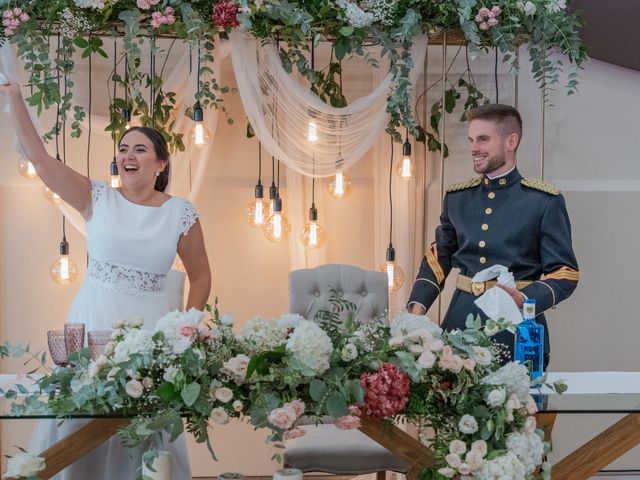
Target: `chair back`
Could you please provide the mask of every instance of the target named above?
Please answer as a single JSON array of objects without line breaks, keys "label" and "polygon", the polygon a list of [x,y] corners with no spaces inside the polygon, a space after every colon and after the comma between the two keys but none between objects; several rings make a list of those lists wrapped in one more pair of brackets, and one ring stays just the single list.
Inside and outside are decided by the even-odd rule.
[{"label": "chair back", "polygon": [[[361,322],[366,323],[378,320],[387,315],[388,303],[388,297],[387,276],[385,272],[368,271],[355,266],[336,264],[328,264],[309,269],[302,269],[289,272],[289,312],[299,314],[312,321],[320,309],[328,309],[332,306],[329,301],[332,289],[336,291],[337,295],[355,304],[356,308],[356,315]],[[349,312],[342,312],[344,319]]]}]

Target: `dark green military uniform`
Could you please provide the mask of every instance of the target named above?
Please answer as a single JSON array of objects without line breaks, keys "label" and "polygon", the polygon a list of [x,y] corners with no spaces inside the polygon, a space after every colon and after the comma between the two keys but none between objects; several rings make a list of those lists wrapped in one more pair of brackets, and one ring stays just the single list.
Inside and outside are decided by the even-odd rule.
[{"label": "dark green military uniform", "polygon": [[[543,312],[570,296],[577,285],[579,273],[571,242],[571,228],[563,197],[557,188],[540,181],[523,178],[515,168],[505,176],[493,179],[482,177],[450,186],[444,200],[441,222],[436,231],[436,239],[423,260],[409,299],[409,305],[416,302],[428,309],[440,293],[446,277],[453,268],[458,268],[461,275],[472,277],[479,271],[496,264],[505,265],[514,275],[515,280],[533,282],[520,290],[528,297],[536,300],[537,321],[545,326],[545,346],[547,361],[549,352],[549,336]],[[473,303],[477,297],[474,293],[456,289],[443,322],[444,329],[463,328],[468,314],[480,314],[482,318],[487,318]],[[507,332],[496,337],[513,352],[513,336]]]}]

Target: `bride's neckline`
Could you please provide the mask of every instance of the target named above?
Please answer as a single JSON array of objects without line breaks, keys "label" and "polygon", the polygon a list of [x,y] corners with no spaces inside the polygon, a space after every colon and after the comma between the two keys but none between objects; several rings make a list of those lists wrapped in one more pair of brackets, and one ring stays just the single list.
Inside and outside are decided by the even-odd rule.
[{"label": "bride's neckline", "polygon": [[167,204],[171,199],[172,201],[173,196],[169,196],[162,204],[157,206],[140,204],[132,201],[126,198],[123,194],[120,188],[116,188],[115,190],[119,196],[121,198],[126,201],[126,202],[136,206],[150,208],[161,208]]}]

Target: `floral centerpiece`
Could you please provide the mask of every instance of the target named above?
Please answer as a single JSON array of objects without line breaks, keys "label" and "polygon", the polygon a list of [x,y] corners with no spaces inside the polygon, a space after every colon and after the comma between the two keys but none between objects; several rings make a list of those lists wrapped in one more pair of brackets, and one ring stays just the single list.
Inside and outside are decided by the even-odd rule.
[{"label": "floral centerpiece", "polygon": [[[490,335],[502,330],[507,325],[491,321],[484,327],[470,316],[465,331],[444,332],[424,315],[400,314],[389,328],[385,320],[362,324],[349,312],[354,306],[333,294],[331,310],[320,311],[313,322],[293,313],[274,318],[255,317],[235,332],[232,317],[214,312],[213,318],[204,321],[201,311],[173,312],[159,320],[154,331],[143,330],[139,321],[117,322],[104,354],[92,360],[87,349],[71,356],[72,367],[58,367],[37,381],[42,391],[26,395],[26,400],[12,405],[15,416],[46,408],[63,418],[81,413],[130,416],[131,422],[118,432],[126,445],[152,444],[144,460],[150,464],[161,445],[161,432],[168,432],[173,440],[183,432],[183,424],[198,442],[206,442],[213,456],[208,429],[210,424],[227,424],[231,418],[246,418],[255,426],[270,429],[269,440],[278,442],[304,435],[300,417],[333,416],[338,429],[357,429],[365,417],[395,421],[401,417],[422,427],[425,442],[432,447],[436,464],[423,472],[423,478],[531,479],[542,465],[542,476],[548,479],[548,469],[542,458],[549,448],[535,422],[536,404],[529,392],[530,380],[526,367],[516,363],[503,363],[503,350],[491,342]],[[15,398],[17,391],[2,392],[7,398]],[[10,353],[6,346],[0,353]]]},{"label": "floral centerpiece", "polygon": [[[295,67],[309,80],[311,89],[323,100],[335,106],[345,106],[347,101],[340,86],[341,63],[352,55],[364,56],[375,66],[378,60],[367,53],[366,46],[373,43],[381,46],[381,57],[389,57],[394,86],[388,98],[389,132],[399,137],[398,128],[403,125],[420,140],[430,139],[430,147],[439,143],[420,126],[411,111],[409,71],[414,67],[409,51],[414,36],[422,33],[435,34],[445,29],[454,29],[462,32],[471,54],[497,49],[512,69],[518,70],[516,51],[520,43],[527,42],[534,76],[544,91],[559,84],[562,58],[550,55],[559,51],[571,64],[567,86],[569,94],[577,88],[577,70],[588,56],[577,32],[582,22],[579,14],[566,12],[566,0],[404,0],[220,0],[216,1],[146,0],[57,0],[53,2],[30,0],[0,0],[3,22],[0,40],[14,43],[29,75],[33,93],[27,101],[40,110],[59,104],[62,119],[73,113],[72,129],[75,136],[80,134],[80,122],[85,114],[83,107],[73,103],[71,74],[74,69],[74,54],[79,48],[83,58],[95,54],[107,57],[102,37],[120,35],[124,36],[124,49],[120,61],[126,56],[126,74],[111,76],[129,94],[112,101],[112,120],[108,128],[115,136],[124,130],[126,111],[138,115],[142,124],[162,127],[174,148],[183,149],[182,135],[171,133],[175,121],[171,115],[175,94],[162,89],[162,72],[144,73],[140,67],[144,44],[148,43],[151,52],[159,53],[156,38],[167,36],[186,42],[199,52],[201,81],[195,98],[203,103],[223,108],[221,93],[228,91],[212,75],[208,65],[213,59],[218,34],[238,28],[266,42],[277,42],[284,67],[289,70]],[[308,59],[311,46],[321,41],[333,43],[329,68],[314,69]],[[469,94],[468,103],[484,98],[471,84],[466,86]],[[143,87],[153,85],[153,98],[149,101],[142,95]],[[457,96],[451,91],[443,108],[451,110]],[[55,58],[50,55],[51,35],[58,35]],[[431,121],[437,131],[437,115]],[[62,88],[57,82],[64,77]]]}]

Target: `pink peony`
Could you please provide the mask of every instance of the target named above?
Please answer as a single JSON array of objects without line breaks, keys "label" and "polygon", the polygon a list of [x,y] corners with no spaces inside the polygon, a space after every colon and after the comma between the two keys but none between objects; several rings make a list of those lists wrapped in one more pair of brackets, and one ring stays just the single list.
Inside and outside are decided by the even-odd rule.
[{"label": "pink peony", "polygon": [[222,28],[227,27],[236,27],[240,24],[237,19],[238,7],[232,0],[221,0],[215,4],[213,8],[213,14],[211,18],[215,25]]},{"label": "pink peony", "polygon": [[275,409],[271,411],[268,417],[268,421],[274,426],[283,430],[289,430],[293,425],[297,419],[296,411],[289,405],[283,407]]},{"label": "pink peony", "polygon": [[359,417],[352,415],[347,415],[340,417],[336,418],[334,423],[337,428],[344,430],[350,430],[359,428],[361,426],[361,422]]},{"label": "pink peony", "polygon": [[304,436],[306,433],[306,431],[298,427],[296,427],[286,431],[284,434],[284,439],[285,441],[290,440]]},{"label": "pink peony", "polygon": [[407,374],[398,369],[395,365],[385,362],[376,373],[363,373],[360,378],[360,383],[365,392],[365,404],[362,408],[363,416],[384,417],[392,416],[401,412],[407,404],[410,384]]},{"label": "pink peony", "polygon": [[299,417],[304,413],[305,409],[305,403],[300,400],[297,400],[297,399],[285,404],[285,407],[288,406],[292,407],[295,412],[297,417]]},{"label": "pink peony", "polygon": [[196,326],[192,325],[184,325],[186,326],[182,326],[180,332],[182,336],[190,338],[196,330]]}]

